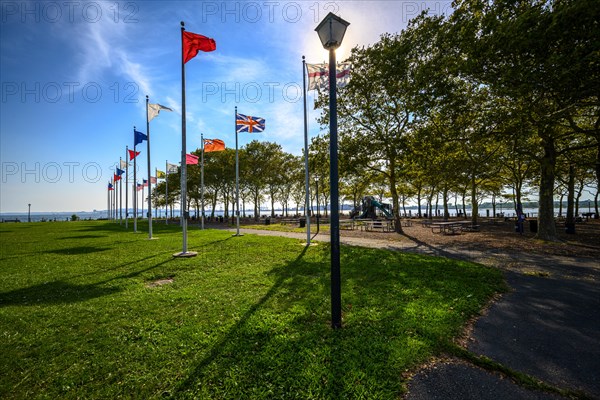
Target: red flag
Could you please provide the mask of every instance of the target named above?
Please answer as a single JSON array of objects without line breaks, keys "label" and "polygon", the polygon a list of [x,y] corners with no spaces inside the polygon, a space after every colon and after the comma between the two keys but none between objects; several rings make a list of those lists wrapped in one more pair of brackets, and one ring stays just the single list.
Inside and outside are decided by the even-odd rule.
[{"label": "red flag", "polygon": [[216,50],[216,42],[211,38],[206,37],[202,35],[197,34],[186,31],[183,31],[183,62],[185,63],[196,56],[199,51],[209,52]]},{"label": "red flag", "polygon": [[129,160],[133,160],[136,156],[140,154],[140,152],[139,151],[135,152],[132,150],[128,150],[129,154]]},{"label": "red flag", "polygon": [[114,177],[114,182],[121,180],[121,176],[116,174],[115,172]]},{"label": "red flag", "polygon": [[192,154],[186,154],[186,164],[198,164],[199,157]]},{"label": "red flag", "polygon": [[204,152],[208,152],[223,151],[225,150],[225,142],[219,139],[204,139]]}]

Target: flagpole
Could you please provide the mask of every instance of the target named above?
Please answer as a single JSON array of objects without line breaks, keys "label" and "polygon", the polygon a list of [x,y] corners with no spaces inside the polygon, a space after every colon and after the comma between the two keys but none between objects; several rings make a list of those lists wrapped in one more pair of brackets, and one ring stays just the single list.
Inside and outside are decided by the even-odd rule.
[{"label": "flagpole", "polygon": [[168,212],[168,176],[169,172],[168,167],[168,160],[166,160],[165,177],[166,184],[165,193],[165,199],[166,223],[164,224],[168,225],[168,221],[169,217]]},{"label": "flagpole", "polygon": [[125,217],[126,215],[125,222],[125,226],[127,230],[128,228],[128,189],[129,191],[128,184],[129,186],[128,179],[129,174],[128,176],[129,155],[128,146],[126,146],[126,158],[125,156],[126,164],[126,172],[125,170],[126,178],[126,182],[125,187],[126,185],[125,196]]},{"label": "flagpole", "polygon": [[305,56],[302,56],[302,67],[303,83],[304,127],[304,139],[305,167],[305,190],[306,194],[305,199],[305,212],[307,235],[307,246],[310,245],[310,227],[311,211],[309,206],[310,202],[310,185],[309,164],[308,160],[309,154],[308,133],[307,126],[307,104],[306,97],[307,99],[306,78],[306,67]]},{"label": "flagpole", "polygon": [[113,203],[114,201],[113,208],[114,220],[116,223],[117,217],[117,187],[116,180],[114,180],[114,173],[113,175],[114,184]]},{"label": "flagpole", "polygon": [[147,137],[147,149],[148,179],[148,211],[149,239],[152,239],[152,211],[151,190],[151,184],[150,180],[151,176],[151,169],[150,146],[150,131],[148,113],[148,109],[149,97],[150,96],[146,95],[146,117],[147,133],[146,131]]},{"label": "flagpole", "polygon": [[113,190],[109,193],[111,193],[110,198],[110,220],[113,220],[114,222],[114,185],[115,187],[114,180],[114,176],[112,179],[112,186]]},{"label": "flagpole", "polygon": [[108,195],[109,193],[108,200],[108,220],[111,221],[112,219],[112,194],[110,188],[112,184],[110,180],[109,181],[109,186]]},{"label": "flagpole", "polygon": [[184,38],[185,26],[184,21],[181,21],[181,65],[182,87],[182,139],[181,162],[181,205],[182,213],[181,217],[183,237],[182,238],[182,252],[173,254],[177,257],[185,257],[196,256],[197,253],[187,251],[187,194],[187,176],[186,153],[186,113],[185,80],[185,65],[183,57],[184,51]]},{"label": "flagpole", "polygon": [[[181,162],[181,209],[181,217],[183,237],[182,250],[182,254],[187,253],[187,209],[186,205],[187,201],[187,176],[186,151],[186,107],[185,84],[185,64],[181,58],[182,65],[182,124],[182,139]],[[184,21],[181,21],[181,31],[182,53],[183,56],[183,35],[185,30]]]},{"label": "flagpole", "polygon": [[110,220],[110,182],[109,180],[109,184],[107,187],[107,220],[111,221]]},{"label": "flagpole", "polygon": [[116,182],[114,179],[114,173],[113,175],[113,188],[112,199],[112,203],[111,207],[113,216],[113,221],[115,221],[115,218],[114,218],[116,210],[115,209],[116,188]]},{"label": "flagpole", "polygon": [[201,132],[201,150],[202,148],[201,157],[201,229],[204,230],[204,206],[205,208],[204,199],[204,142],[203,135]]},{"label": "flagpole", "polygon": [[[119,185],[119,223],[121,226],[122,222],[122,210],[122,173]],[[122,171],[121,168],[122,159],[120,156],[119,169],[120,170]]]},{"label": "flagpole", "polygon": [[112,205],[113,221],[116,221],[116,196],[117,186],[116,182],[114,178],[114,173],[113,175],[113,191],[112,200],[113,204]]},{"label": "flagpole", "polygon": [[136,164],[137,157],[136,150],[136,141],[135,134],[136,128],[134,125],[134,166],[133,164],[134,170],[134,176],[133,181],[134,181],[133,185],[134,189],[133,205],[134,209],[134,233],[137,233],[137,180],[136,169],[137,171]]},{"label": "flagpole", "polygon": [[143,221],[144,207],[144,185],[142,182],[141,204],[141,209],[142,207],[141,214],[141,218]]},{"label": "flagpole", "polygon": [[237,121],[237,106],[235,106],[235,110],[234,127],[236,142],[236,224],[237,228],[235,236],[241,236],[239,230],[240,229],[239,224],[240,213],[239,206],[239,165],[238,144]]},{"label": "flagpole", "polygon": [[[158,180],[158,170],[156,166],[155,169],[155,177],[156,181],[155,186],[155,190],[157,190]],[[158,207],[158,200],[155,205],[155,213],[157,218],[159,218]],[[151,186],[151,181],[150,184]]]}]

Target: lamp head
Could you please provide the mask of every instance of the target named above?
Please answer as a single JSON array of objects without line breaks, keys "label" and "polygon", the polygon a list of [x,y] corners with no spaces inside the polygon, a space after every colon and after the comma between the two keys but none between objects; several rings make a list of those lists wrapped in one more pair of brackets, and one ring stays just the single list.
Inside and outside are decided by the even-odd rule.
[{"label": "lamp head", "polygon": [[315,30],[318,34],[324,48],[328,50],[333,49],[337,49],[341,44],[345,34],[346,30],[350,23],[330,12],[318,25]]}]

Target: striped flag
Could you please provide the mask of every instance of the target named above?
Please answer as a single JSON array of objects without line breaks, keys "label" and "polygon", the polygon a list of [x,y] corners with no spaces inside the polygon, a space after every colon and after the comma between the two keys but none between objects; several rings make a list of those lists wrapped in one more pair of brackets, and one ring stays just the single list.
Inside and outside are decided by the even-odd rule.
[{"label": "striped flag", "polygon": [[[317,64],[310,64],[306,64],[308,75],[308,90],[325,90],[329,89],[328,78],[329,71],[327,63]],[[343,63],[338,63],[336,70],[336,79],[337,87],[341,88],[347,85],[350,79],[351,64],[347,62]]]},{"label": "striped flag", "polygon": [[244,132],[253,133],[254,131],[259,132],[263,132],[265,128],[265,120],[264,118],[248,116],[241,114],[237,113],[236,118],[236,129],[237,133]]}]

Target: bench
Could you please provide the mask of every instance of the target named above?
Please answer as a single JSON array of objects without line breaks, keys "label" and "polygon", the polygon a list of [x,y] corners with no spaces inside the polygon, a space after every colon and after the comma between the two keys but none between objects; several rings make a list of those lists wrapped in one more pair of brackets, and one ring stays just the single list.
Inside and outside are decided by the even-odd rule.
[{"label": "bench", "polygon": [[282,219],[278,222],[283,225],[294,225],[299,224],[299,219]]},{"label": "bench", "polygon": [[479,232],[480,230],[480,225],[463,225],[462,230],[468,232]]},{"label": "bench", "polygon": [[2,222],[8,222],[19,223],[22,222],[18,219],[3,219]]},{"label": "bench", "polygon": [[339,228],[345,230],[353,230],[355,229],[355,225],[353,220],[340,220],[339,223]]}]

